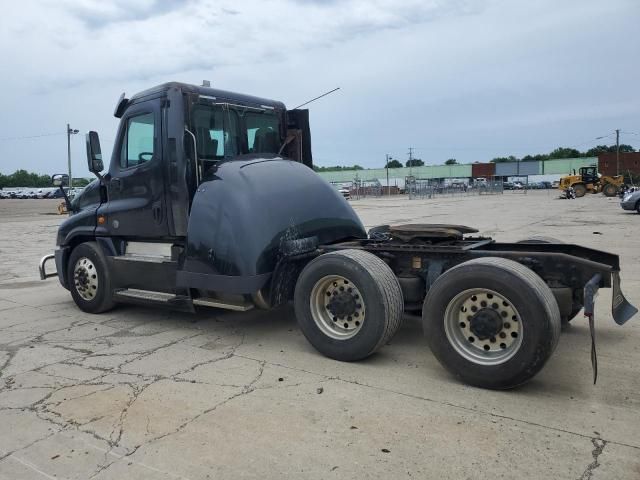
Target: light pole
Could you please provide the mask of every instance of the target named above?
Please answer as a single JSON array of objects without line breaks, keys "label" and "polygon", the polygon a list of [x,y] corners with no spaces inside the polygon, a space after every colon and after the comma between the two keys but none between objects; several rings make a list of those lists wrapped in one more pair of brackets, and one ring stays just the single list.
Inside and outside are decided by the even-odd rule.
[{"label": "light pole", "polygon": [[387,186],[388,196],[390,196],[389,174],[389,163],[393,158],[388,154],[386,154],[386,180]]},{"label": "light pole", "polygon": [[69,190],[71,190],[73,182],[72,181],[71,157],[70,144],[70,139],[71,135],[80,133],[78,132],[80,131],[76,129],[72,129],[68,123],[67,125],[67,135],[68,157],[68,166],[69,186]]},{"label": "light pole", "polygon": [[617,129],[615,130],[616,134],[616,175],[619,176],[620,174],[619,150],[619,137],[620,131],[621,130]]}]

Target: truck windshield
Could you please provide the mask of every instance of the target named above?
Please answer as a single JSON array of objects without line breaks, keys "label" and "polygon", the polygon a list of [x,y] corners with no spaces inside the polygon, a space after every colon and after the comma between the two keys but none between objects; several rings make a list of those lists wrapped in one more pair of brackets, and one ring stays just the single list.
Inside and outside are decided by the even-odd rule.
[{"label": "truck windshield", "polygon": [[280,124],[277,112],[272,110],[252,109],[244,109],[227,105],[207,105],[197,104],[192,111],[192,126],[196,139],[198,157],[203,160],[222,160],[244,154],[278,154],[281,144]]}]

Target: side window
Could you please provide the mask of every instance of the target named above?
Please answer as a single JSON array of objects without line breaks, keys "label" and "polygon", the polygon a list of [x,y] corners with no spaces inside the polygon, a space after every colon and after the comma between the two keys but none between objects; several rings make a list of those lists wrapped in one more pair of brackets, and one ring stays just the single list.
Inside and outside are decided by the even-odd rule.
[{"label": "side window", "polygon": [[274,114],[263,113],[259,114],[253,113],[247,113],[245,117],[248,151],[251,153],[277,153],[280,148],[279,128],[278,119]]},{"label": "side window", "polygon": [[193,111],[193,124],[194,132],[198,149],[198,158],[205,160],[217,160],[222,159],[226,156],[231,156],[236,155],[241,152],[240,144],[238,118],[236,111],[225,110],[202,105],[197,105]]},{"label": "side window", "polygon": [[149,161],[153,158],[154,150],[154,117],[153,113],[148,113],[132,117],[127,120],[127,127],[125,137],[123,140],[120,161],[121,168],[129,168]]}]

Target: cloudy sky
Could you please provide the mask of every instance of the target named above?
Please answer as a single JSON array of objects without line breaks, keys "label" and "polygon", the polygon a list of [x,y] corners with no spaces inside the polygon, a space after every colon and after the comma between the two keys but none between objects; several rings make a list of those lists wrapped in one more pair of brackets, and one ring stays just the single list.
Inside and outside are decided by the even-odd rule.
[{"label": "cloudy sky", "polygon": [[[426,163],[441,163],[452,156],[461,162],[486,161],[496,156],[547,152],[559,145],[586,149],[600,142],[593,139],[618,129],[640,134],[640,2],[636,0],[411,0],[403,1],[381,0],[190,0],[21,0],[0,15],[0,68],[3,74],[0,95],[0,172],[9,173],[20,167],[46,174],[66,170],[66,122],[81,131],[98,130],[104,153],[110,153],[118,121],[112,115],[117,98],[169,80],[197,83],[209,78],[215,87],[281,100],[291,107],[339,85],[340,91],[310,105],[315,164],[358,164],[371,167],[383,166],[386,152],[405,162],[410,145]],[[87,176],[83,134],[72,138],[74,176]],[[624,134],[621,141],[640,147],[640,135]]]}]

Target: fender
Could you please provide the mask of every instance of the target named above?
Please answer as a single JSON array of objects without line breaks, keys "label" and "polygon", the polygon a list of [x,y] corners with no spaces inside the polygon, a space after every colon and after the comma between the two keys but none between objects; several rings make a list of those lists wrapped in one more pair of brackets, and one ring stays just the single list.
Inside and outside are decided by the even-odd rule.
[{"label": "fender", "polygon": [[361,222],[349,204],[336,189],[305,165],[275,156],[270,158],[256,158],[223,162],[209,171],[195,194],[189,219],[185,260],[177,276],[178,287],[248,294],[256,292],[266,286],[280,259],[292,252],[301,253],[312,246],[357,238],[365,239],[367,235]]}]

